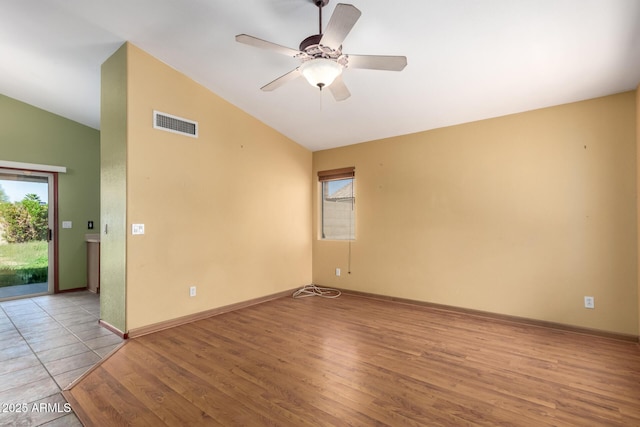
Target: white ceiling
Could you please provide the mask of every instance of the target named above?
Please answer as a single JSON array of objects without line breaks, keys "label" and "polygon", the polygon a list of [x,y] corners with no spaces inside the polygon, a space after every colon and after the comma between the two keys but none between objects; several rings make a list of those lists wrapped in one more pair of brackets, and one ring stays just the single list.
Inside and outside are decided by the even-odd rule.
[{"label": "white ceiling", "polygon": [[[296,67],[299,60],[235,42],[234,35],[244,33],[295,49],[304,38],[317,32],[317,7],[309,0],[0,0],[0,93],[28,103],[95,128],[99,128],[100,66],[125,40],[131,42],[302,145],[314,151],[576,101],[635,89],[640,80],[640,0],[344,0],[363,11],[360,19],[342,45],[346,54],[407,55],[409,65],[401,72],[347,69],[342,76],[352,95],[347,101],[335,102],[328,90],[322,94],[300,78],[272,92],[262,92],[258,88]],[[339,0],[331,0],[324,13],[325,25]]]}]

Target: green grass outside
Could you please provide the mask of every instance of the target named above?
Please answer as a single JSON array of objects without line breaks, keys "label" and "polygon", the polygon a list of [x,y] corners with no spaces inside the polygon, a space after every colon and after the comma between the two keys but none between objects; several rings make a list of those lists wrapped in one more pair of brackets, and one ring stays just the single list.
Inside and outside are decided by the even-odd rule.
[{"label": "green grass outside", "polygon": [[0,244],[0,287],[11,286],[15,285],[46,282],[48,273],[48,241],[32,241],[30,242],[22,243]]}]

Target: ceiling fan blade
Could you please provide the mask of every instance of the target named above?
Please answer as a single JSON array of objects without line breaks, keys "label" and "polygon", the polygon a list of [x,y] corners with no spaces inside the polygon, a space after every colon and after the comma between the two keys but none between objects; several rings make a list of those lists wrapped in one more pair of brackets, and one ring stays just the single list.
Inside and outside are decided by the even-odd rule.
[{"label": "ceiling fan blade", "polygon": [[337,4],[322,37],[320,44],[330,47],[334,49],[338,49],[361,15],[361,11],[354,6],[349,4]]},{"label": "ceiling fan blade", "polygon": [[387,56],[365,55],[347,55],[348,60],[347,67],[351,68],[372,69],[377,70],[400,71],[404,69],[407,64],[407,58],[404,56]]},{"label": "ceiling fan blade", "polygon": [[336,101],[341,101],[345,100],[351,96],[351,95],[342,78],[342,75],[340,75],[330,84],[329,88]]},{"label": "ceiling fan blade", "polygon": [[256,47],[273,51],[282,54],[293,57],[297,56],[300,52],[300,51],[263,40],[249,35],[244,34],[240,34],[235,36],[236,41],[245,44]]},{"label": "ceiling fan blade", "polygon": [[286,83],[295,79],[302,75],[298,68],[297,68],[279,77],[261,88],[262,91],[272,91],[278,88]]}]

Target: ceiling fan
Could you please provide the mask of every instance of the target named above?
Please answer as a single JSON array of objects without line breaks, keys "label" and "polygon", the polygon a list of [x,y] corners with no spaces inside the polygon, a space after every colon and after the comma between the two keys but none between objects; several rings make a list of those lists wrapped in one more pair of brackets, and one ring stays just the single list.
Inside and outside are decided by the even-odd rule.
[{"label": "ceiling fan", "polygon": [[300,66],[274,80],[260,89],[264,91],[272,91],[286,83],[303,75],[311,85],[321,89],[328,87],[336,100],[341,101],[346,99],[351,95],[342,78],[342,71],[346,68],[355,68],[394,71],[401,71],[407,64],[406,56],[353,55],[342,53],[342,43],[361,15],[360,11],[354,5],[338,3],[323,34],[322,27],[322,8],[328,4],[329,0],[312,0],[319,10],[319,34],[311,35],[301,42],[298,50],[283,46],[241,33],[235,37],[238,42],[297,58],[302,62]]}]

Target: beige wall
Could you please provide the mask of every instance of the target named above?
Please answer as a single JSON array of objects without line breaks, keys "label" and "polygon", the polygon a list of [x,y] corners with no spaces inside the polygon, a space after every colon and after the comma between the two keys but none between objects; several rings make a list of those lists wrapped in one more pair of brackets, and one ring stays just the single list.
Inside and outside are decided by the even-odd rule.
[{"label": "beige wall", "polygon": [[[313,153],[303,148],[132,45],[126,45],[126,197],[125,258],[121,265],[126,288],[126,326],[129,330],[312,283],[325,285],[636,335],[639,329],[636,139],[636,91],[628,93],[457,126]],[[318,241],[318,197],[317,170],[356,166],[356,242]],[[198,140],[153,129],[150,122],[153,109],[200,122]],[[145,223],[145,236],[130,234],[131,223]],[[595,296],[596,310],[583,309],[583,296]],[[188,297],[188,287],[197,285],[198,297]],[[342,268],[342,277],[334,276],[336,266]]]},{"label": "beige wall", "polygon": [[[636,174],[636,91],[592,100],[314,153],[312,171],[356,166],[356,241],[351,244],[351,274],[344,273],[349,269],[349,243],[313,240],[313,281],[318,284],[592,328],[638,336],[638,305]],[[314,238],[318,228],[318,184],[314,186]],[[596,310],[583,309],[583,296],[595,296]],[[335,267],[342,268],[342,277],[335,277]]]},{"label": "beige wall", "polygon": [[[299,287],[311,282],[311,182],[312,153],[305,149],[134,46],[128,44],[127,107],[127,184],[126,329],[130,330],[163,321]],[[195,139],[151,128],[153,109],[199,122],[199,138]],[[145,223],[145,236],[131,236],[131,223]],[[197,285],[197,297],[189,298],[189,286]]]}]

